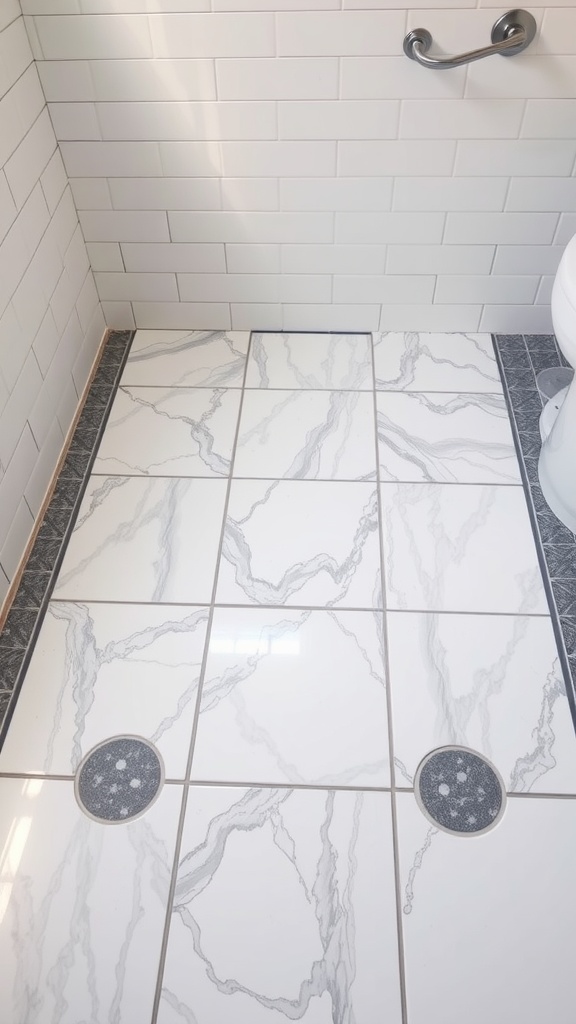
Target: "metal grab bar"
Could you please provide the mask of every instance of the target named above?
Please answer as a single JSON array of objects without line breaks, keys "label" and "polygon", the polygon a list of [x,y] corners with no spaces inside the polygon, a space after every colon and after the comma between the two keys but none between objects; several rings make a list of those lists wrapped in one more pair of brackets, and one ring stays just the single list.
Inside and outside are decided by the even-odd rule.
[{"label": "metal grab bar", "polygon": [[504,56],[511,56],[521,52],[528,47],[534,38],[537,26],[534,17],[525,10],[517,9],[508,12],[500,17],[493,26],[491,35],[492,45],[451,57],[431,57],[427,55],[433,41],[430,32],[425,29],[415,29],[409,32],[404,39],[403,48],[406,55],[425,67],[436,69],[450,69],[498,53]]}]

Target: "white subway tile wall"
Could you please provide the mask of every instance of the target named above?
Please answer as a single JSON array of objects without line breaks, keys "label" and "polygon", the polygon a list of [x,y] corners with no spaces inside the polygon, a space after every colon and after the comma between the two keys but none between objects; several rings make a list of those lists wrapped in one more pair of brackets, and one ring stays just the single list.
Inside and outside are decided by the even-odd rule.
[{"label": "white subway tile wall", "polygon": [[[16,0],[4,0],[0,5],[0,604],[17,569],[49,483],[105,326],[80,226],[33,57],[20,7]],[[66,104],[74,108],[72,118],[80,132],[81,120],[73,115],[77,104]]]},{"label": "white subway tile wall", "polygon": [[[424,70],[401,54],[405,31],[423,24],[434,34],[436,52],[460,52],[486,44],[501,4],[488,0],[419,0],[410,9],[399,0],[21,0],[27,26],[108,322],[116,327],[466,330],[551,330],[547,299],[562,247],[576,228],[576,16],[568,3],[533,9],[539,32],[529,51],[512,59],[498,57],[446,72]],[[17,202],[33,187],[36,168],[25,159],[11,165]],[[0,146],[11,148],[14,129],[10,116],[0,117]],[[44,117],[33,145],[41,153],[48,142]],[[13,33],[23,46],[22,25]],[[65,315],[66,290],[58,302]],[[29,103],[42,103],[31,89]]]}]

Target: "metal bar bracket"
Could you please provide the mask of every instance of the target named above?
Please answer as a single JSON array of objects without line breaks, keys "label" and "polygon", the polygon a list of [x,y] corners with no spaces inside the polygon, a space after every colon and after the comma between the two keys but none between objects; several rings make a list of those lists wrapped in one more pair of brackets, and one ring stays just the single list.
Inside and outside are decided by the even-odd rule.
[{"label": "metal bar bracket", "polygon": [[498,53],[504,56],[512,56],[525,50],[535,37],[537,27],[534,17],[527,11],[519,9],[509,11],[498,19],[492,29],[491,37],[492,45],[451,57],[435,57],[427,56],[433,41],[430,32],[425,29],[414,29],[406,35],[403,45],[404,53],[409,57],[425,67],[436,69],[451,69]]}]

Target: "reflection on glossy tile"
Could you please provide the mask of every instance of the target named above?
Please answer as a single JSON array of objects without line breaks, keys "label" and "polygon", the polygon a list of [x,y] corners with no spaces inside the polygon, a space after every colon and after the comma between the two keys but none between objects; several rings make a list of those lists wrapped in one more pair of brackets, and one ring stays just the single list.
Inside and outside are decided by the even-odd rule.
[{"label": "reflection on glossy tile", "polygon": [[247,388],[322,389],[341,389],[368,390],[373,387],[372,372],[371,339],[367,334],[327,334],[253,333],[246,382]]},{"label": "reflection on glossy tile", "polygon": [[376,475],[374,444],[374,412],[372,394],[341,391],[309,391],[253,390],[245,392],[234,470],[236,476],[312,479],[374,479]]},{"label": "reflection on glossy tile", "polygon": [[151,1019],[181,800],[181,788],[168,785],[144,817],[126,825],[103,826],[85,818],[75,801],[72,782],[0,779],[1,894],[0,899],[0,997],[3,1024],[43,1024],[50,1021],[66,1024],[88,1021],[127,1024]]},{"label": "reflection on glossy tile", "polygon": [[208,609],[159,606],[60,603],[50,603],[0,758],[0,771],[73,774],[84,756],[94,745],[115,734],[136,734],[153,742],[163,756],[168,778],[184,778],[189,750],[208,618]]},{"label": "reflection on glossy tile", "polygon": [[385,688],[382,614],[378,612],[321,612],[260,609],[215,610],[192,768],[192,779],[337,785],[389,786],[386,692]]},{"label": "reflection on glossy tile", "polygon": [[107,600],[204,603],[210,602],[227,484],[225,480],[145,479],[134,477],[93,477],[89,482],[54,592],[56,597],[75,600]]},{"label": "reflection on glossy tile", "polygon": [[114,473],[159,476],[226,476],[229,472],[241,392],[233,389],[212,389],[140,388],[122,387],[117,394],[93,469],[94,473]]},{"label": "reflection on glossy tile", "polygon": [[399,393],[377,393],[380,476],[382,480],[494,483],[521,483],[520,475],[506,406],[503,395],[483,394]]},{"label": "reflection on glossy tile", "polygon": [[500,772],[508,789],[513,792],[576,793],[576,741],[550,620],[545,617],[442,615],[391,612],[387,617],[396,769],[398,785],[411,785],[418,764],[428,751],[444,745],[465,745],[489,757]]},{"label": "reflection on glossy tile", "polygon": [[391,333],[374,334],[376,386],[378,390],[391,390],[457,392],[500,392],[502,388],[490,334]]},{"label": "reflection on glossy tile", "polygon": [[442,611],[468,611],[545,614],[547,607],[523,490],[515,487],[464,486],[460,487],[435,484],[383,484],[381,488],[383,538],[388,608]]},{"label": "reflection on glossy tile", "polygon": [[542,1021],[569,1024],[573,1021],[573,937],[576,920],[576,888],[573,881],[576,856],[575,808],[572,800],[510,798],[502,821],[485,835],[475,838],[456,838],[433,829],[420,812],[412,794],[399,794],[397,800],[408,1019],[413,1024],[482,1024],[488,1021],[538,1024]]},{"label": "reflection on glossy tile", "polygon": [[287,481],[268,483],[257,481],[232,481],[218,580],[217,603],[307,606],[381,607],[380,562],[377,519],[377,495],[373,485],[366,483]]},{"label": "reflection on glossy tile", "polygon": [[178,1024],[183,1021],[211,1024],[264,1024],[297,1020],[309,1024],[338,1021],[401,1024],[398,976],[392,840],[388,794],[279,790],[190,789],[171,924],[158,1024]]},{"label": "reflection on glossy tile", "polygon": [[250,332],[226,331],[182,331],[138,330],[136,334],[122,378],[121,383],[128,385],[219,387],[241,387],[243,379]]}]

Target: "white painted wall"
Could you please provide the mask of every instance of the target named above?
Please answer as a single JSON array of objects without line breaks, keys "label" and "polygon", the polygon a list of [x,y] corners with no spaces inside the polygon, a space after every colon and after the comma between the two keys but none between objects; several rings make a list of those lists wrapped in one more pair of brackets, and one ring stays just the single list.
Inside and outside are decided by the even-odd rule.
[{"label": "white painted wall", "polygon": [[528,53],[508,59],[499,56],[454,71],[427,71],[401,54],[405,30],[423,25],[432,31],[439,52],[456,52],[487,44],[494,19],[507,8],[469,0],[421,0],[419,9],[406,10],[393,0],[23,0],[42,78],[109,325],[148,327],[549,331],[549,291],[562,246],[576,229],[576,10],[569,5],[532,9],[541,30]]},{"label": "white painted wall", "polygon": [[71,422],[93,358],[105,327],[76,213],[17,0],[0,0],[0,605],[26,545]]}]

